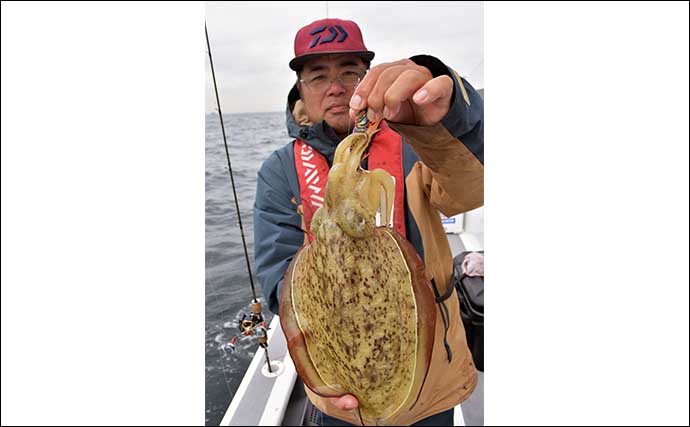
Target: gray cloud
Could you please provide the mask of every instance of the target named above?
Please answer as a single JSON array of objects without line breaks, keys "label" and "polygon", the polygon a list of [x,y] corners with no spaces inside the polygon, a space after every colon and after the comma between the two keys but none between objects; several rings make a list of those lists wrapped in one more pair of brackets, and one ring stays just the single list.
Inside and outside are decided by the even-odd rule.
[{"label": "gray cloud", "polygon": [[[326,17],[326,8],[328,5],[328,16],[354,20],[361,28],[367,47],[377,53],[372,65],[409,57],[416,54],[429,54],[437,57],[463,75],[477,88],[483,88],[483,2],[221,2],[208,2],[206,17],[223,112],[247,112],[278,111],[284,110],[287,93],[295,80],[295,75],[287,65],[293,54],[294,36],[298,29],[309,22]],[[212,111],[216,108],[209,64],[206,58],[207,79],[206,90],[206,111]]]}]

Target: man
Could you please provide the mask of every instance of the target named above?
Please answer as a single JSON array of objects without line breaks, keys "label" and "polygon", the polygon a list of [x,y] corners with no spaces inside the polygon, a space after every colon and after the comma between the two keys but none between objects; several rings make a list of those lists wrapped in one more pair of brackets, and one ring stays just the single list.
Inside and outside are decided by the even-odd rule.
[{"label": "man", "polygon": [[[375,54],[365,47],[359,26],[350,20],[323,19],[301,28],[294,39],[295,58],[288,64],[297,74],[297,81],[288,96],[287,120],[288,132],[294,140],[272,154],[263,164],[258,174],[254,213],[255,255],[257,274],[270,310],[277,314],[282,279],[292,258],[305,241],[311,217],[317,208],[337,144],[352,131],[356,112],[367,109],[370,121],[385,117],[387,125],[374,139],[370,147],[387,143],[388,162],[399,168],[402,179],[396,180],[396,198],[400,208],[395,224],[415,248],[424,262],[427,278],[434,281],[439,295],[447,294],[452,273],[452,255],[438,212],[451,216],[483,206],[483,102],[474,89],[435,57],[421,55],[368,68]],[[466,342],[456,297],[437,303],[437,318],[432,361],[420,397],[412,409],[391,422],[397,425],[453,425],[453,408],[470,396],[477,382],[477,375]],[[349,395],[338,398],[322,398],[307,390],[310,400],[324,415],[324,425],[359,424],[356,397]],[[310,160],[307,169],[319,163],[322,173],[318,187],[304,178],[317,172],[305,169],[304,152]]]}]

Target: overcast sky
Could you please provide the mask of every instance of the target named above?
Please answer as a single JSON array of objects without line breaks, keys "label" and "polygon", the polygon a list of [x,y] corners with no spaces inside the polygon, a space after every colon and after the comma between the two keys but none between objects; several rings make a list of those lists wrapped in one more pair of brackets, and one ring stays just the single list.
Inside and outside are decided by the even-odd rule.
[{"label": "overcast sky", "polygon": [[[371,65],[397,60],[419,54],[431,54],[454,68],[476,88],[483,88],[483,2],[318,2],[208,2],[206,18],[222,108],[226,113],[280,111],[285,109],[287,93],[297,77],[287,64],[294,56],[294,37],[299,28],[313,21],[325,18],[328,10],[328,17],[353,20],[360,26],[367,48],[377,53]],[[207,81],[206,86],[206,109],[213,112],[216,107],[209,64],[206,56]]]}]

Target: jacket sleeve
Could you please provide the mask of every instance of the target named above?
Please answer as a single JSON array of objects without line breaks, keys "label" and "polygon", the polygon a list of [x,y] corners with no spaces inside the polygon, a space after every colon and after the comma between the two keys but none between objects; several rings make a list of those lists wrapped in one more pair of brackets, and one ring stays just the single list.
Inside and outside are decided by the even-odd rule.
[{"label": "jacket sleeve", "polygon": [[434,57],[426,55],[420,55],[410,58],[417,64],[427,67],[435,77],[442,75],[449,75],[455,83],[449,112],[440,122],[432,126],[419,126],[390,123],[391,128],[402,135],[405,142],[411,145],[423,163],[422,177],[432,206],[448,217],[483,206],[483,100],[473,87],[453,70]]},{"label": "jacket sleeve", "polygon": [[304,241],[304,235],[301,229],[301,218],[296,209],[296,204],[291,201],[294,197],[287,180],[286,171],[277,153],[273,153],[264,163],[258,173],[256,195],[253,213],[255,260],[258,279],[262,287],[262,291],[269,310],[278,315],[279,307],[280,288],[285,273],[293,257]]}]

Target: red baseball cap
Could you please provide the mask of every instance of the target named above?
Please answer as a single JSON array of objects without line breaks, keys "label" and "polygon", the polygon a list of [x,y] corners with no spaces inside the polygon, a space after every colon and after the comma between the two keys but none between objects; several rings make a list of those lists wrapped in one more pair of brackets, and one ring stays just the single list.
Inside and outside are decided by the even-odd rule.
[{"label": "red baseball cap", "polygon": [[348,20],[334,19],[322,19],[311,23],[300,29],[296,35],[294,45],[295,57],[290,61],[289,65],[292,70],[299,71],[307,60],[319,55],[325,54],[348,53],[355,54],[370,62],[374,56],[374,52],[368,50],[364,44],[360,29],[356,23]]}]

